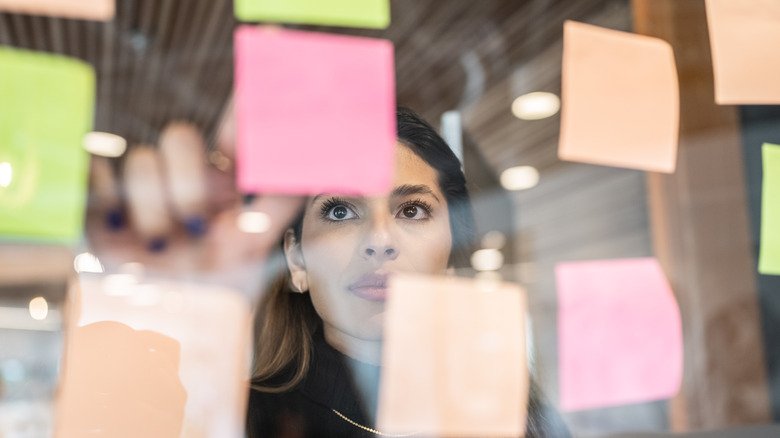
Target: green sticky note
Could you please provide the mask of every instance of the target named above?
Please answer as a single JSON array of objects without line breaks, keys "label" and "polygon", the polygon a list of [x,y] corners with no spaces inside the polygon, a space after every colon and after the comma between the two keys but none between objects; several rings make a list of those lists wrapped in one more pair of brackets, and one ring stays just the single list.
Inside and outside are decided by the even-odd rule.
[{"label": "green sticky note", "polygon": [[761,238],[758,270],[761,274],[770,275],[780,275],[780,146],[766,143],[763,146],[763,174],[762,197],[761,230]]},{"label": "green sticky note", "polygon": [[70,243],[77,241],[82,234],[87,192],[89,156],[82,146],[83,136],[92,129],[95,100],[95,73],[89,65],[77,60],[54,55],[0,47],[0,239],[7,240]]},{"label": "green sticky note", "polygon": [[389,0],[235,0],[234,4],[236,17],[242,21],[258,21],[323,25],[382,29],[387,27],[390,22],[390,9]]}]

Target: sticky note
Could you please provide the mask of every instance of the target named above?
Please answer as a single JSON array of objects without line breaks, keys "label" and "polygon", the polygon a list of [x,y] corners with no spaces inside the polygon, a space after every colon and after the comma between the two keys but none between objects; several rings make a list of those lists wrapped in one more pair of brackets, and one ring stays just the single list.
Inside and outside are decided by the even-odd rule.
[{"label": "sticky note", "polygon": [[109,21],[113,19],[115,14],[115,0],[0,0],[0,11],[6,11],[14,13],[28,14],[101,21]]},{"label": "sticky note", "polygon": [[182,427],[187,396],[178,375],[180,347],[177,341],[154,331],[137,331],[124,324],[112,321],[101,321],[77,328],[68,334],[69,338],[68,354],[66,358],[56,428],[58,437],[92,435],[96,429],[100,431],[99,435],[116,437],[159,436],[180,436]]},{"label": "sticky note", "polygon": [[780,275],[780,146],[771,144],[763,144],[763,173],[762,196],[761,231],[759,262],[758,270],[761,274],[770,275]]},{"label": "sticky note", "polygon": [[528,383],[525,342],[525,317],[527,306],[525,292],[517,285],[452,278],[416,276],[395,276],[390,279],[390,288],[384,321],[383,368],[380,383],[377,429],[383,433],[400,434],[417,432],[424,436],[523,436],[525,430]]},{"label": "sticky note", "polygon": [[242,21],[258,21],[275,22],[370,28],[386,28],[390,22],[390,7],[389,0],[286,0],[282,1],[274,0],[235,0],[235,16]]},{"label": "sticky note", "polygon": [[385,40],[245,26],[238,29],[235,36],[236,63],[235,74],[237,133],[237,161],[238,185],[243,191],[252,193],[263,192],[286,194],[318,194],[324,192],[363,195],[385,193],[391,186],[396,135],[394,59],[392,44]]},{"label": "sticky note", "polygon": [[660,39],[607,29],[570,21],[564,23],[564,40],[562,70],[562,100],[561,123],[558,156],[562,160],[669,173],[675,172],[679,123],[679,99],[678,82],[672,48],[668,43]]},{"label": "sticky note", "polygon": [[[58,404],[62,420],[59,424],[60,436],[82,436],[73,430],[108,430],[104,435],[124,437],[151,436],[185,436],[238,437],[243,435],[249,373],[252,325],[249,301],[236,290],[212,285],[148,279],[139,274],[122,273],[105,275],[80,274],[77,289],[70,291],[69,336],[66,346],[65,380]],[[121,382],[103,377],[111,374],[112,369],[127,382]],[[155,432],[147,433],[155,425],[161,425]],[[95,365],[111,368],[102,372]]]},{"label": "sticky note", "polygon": [[558,263],[556,270],[559,309],[558,328],[560,406],[565,411],[575,411],[630,404],[669,398],[676,394],[681,384],[683,360],[681,319],[676,300],[657,260],[649,258]]},{"label": "sticky note", "polygon": [[52,55],[4,48],[0,48],[0,156],[0,238],[61,242],[65,243],[77,240],[81,234],[86,201],[89,156],[82,146],[82,138],[92,129],[95,97],[95,77],[93,69],[89,65],[73,59]]},{"label": "sticky note", "polygon": [[780,46],[780,3],[772,0],[706,0],[706,7],[712,57],[715,86],[715,99],[718,104],[780,104],[780,83],[777,79],[777,73],[780,69],[780,56],[776,48]]}]

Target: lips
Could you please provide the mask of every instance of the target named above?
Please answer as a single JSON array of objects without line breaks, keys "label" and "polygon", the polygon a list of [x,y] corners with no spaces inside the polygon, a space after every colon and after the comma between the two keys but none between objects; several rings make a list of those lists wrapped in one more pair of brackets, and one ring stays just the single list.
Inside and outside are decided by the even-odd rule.
[{"label": "lips", "polygon": [[359,297],[371,301],[385,301],[387,294],[387,290],[388,274],[369,273],[362,276],[348,287],[349,291]]}]

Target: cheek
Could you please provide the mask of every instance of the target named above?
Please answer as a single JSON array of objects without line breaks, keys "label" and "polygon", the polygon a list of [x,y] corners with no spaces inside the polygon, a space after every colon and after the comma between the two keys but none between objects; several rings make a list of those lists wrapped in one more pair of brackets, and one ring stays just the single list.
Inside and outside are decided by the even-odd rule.
[{"label": "cheek", "polygon": [[309,237],[302,247],[303,256],[310,283],[310,288],[316,290],[322,289],[339,281],[340,275],[349,263],[354,249],[350,237],[344,235],[334,236],[321,235],[316,238]]},{"label": "cheek", "polygon": [[423,235],[411,236],[407,239],[405,247],[401,251],[405,256],[411,265],[412,270],[416,272],[434,274],[442,274],[448,267],[448,263],[452,245],[451,236],[448,226],[441,226],[430,230]]}]

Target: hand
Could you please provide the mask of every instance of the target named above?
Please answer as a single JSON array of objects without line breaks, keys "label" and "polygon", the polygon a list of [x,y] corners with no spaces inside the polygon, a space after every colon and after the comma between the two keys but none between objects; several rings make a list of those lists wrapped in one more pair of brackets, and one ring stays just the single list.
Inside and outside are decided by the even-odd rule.
[{"label": "hand", "polygon": [[[241,205],[241,197],[236,188],[233,162],[234,148],[232,140],[222,141],[210,164],[207,159],[203,138],[193,125],[174,121],[163,130],[157,148],[145,144],[130,148],[125,158],[121,180],[117,179],[108,159],[93,157],[90,206],[86,223],[88,240],[92,251],[104,265],[107,272],[116,272],[122,264],[130,262],[141,263],[148,274],[183,279],[201,279],[255,292],[258,287],[264,261],[280,240],[282,234],[300,210],[302,199],[292,197],[261,195],[245,206]],[[269,220],[267,231],[256,233],[239,230],[239,216],[246,212],[263,213],[254,217]],[[222,170],[215,168],[215,161]]]}]

